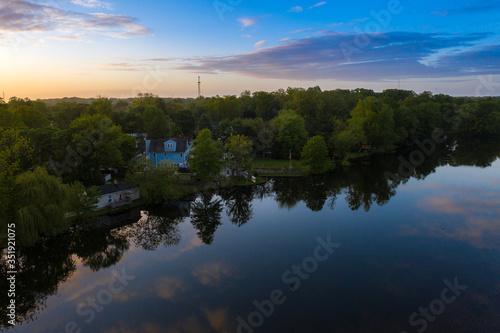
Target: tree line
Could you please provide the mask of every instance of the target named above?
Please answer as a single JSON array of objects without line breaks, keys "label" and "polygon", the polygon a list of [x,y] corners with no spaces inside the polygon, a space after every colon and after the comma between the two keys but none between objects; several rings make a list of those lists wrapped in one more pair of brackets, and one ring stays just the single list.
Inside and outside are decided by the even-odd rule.
[{"label": "tree line", "polygon": [[[3,221],[25,221],[26,230],[49,232],[45,227],[46,223],[57,225],[56,231],[67,226],[62,216],[69,211],[84,211],[90,204],[82,192],[87,187],[104,183],[102,170],[112,170],[123,177],[130,168],[130,160],[141,151],[131,133],[145,134],[150,139],[184,136],[196,137],[197,143],[206,148],[193,152],[192,166],[199,174],[209,176],[216,173],[217,161],[224,151],[231,158],[231,167],[238,170],[247,168],[249,153],[281,159],[302,159],[316,173],[327,171],[337,161],[344,161],[348,153],[367,147],[380,152],[408,149],[431,136],[434,130],[439,129],[450,135],[492,137],[500,134],[500,99],[455,97],[427,92],[419,94],[406,90],[389,89],[379,93],[366,89],[322,91],[318,86],[309,89],[295,88],[281,89],[274,92],[244,92],[237,96],[221,96],[193,99],[164,99],[151,94],[141,94],[132,100],[113,100],[101,97],[87,104],[64,100],[48,106],[44,101],[11,97],[7,103],[0,98],[0,211]],[[214,160],[210,168],[205,168],[196,159],[203,160],[203,154]],[[217,154],[207,154],[208,150]]]}]

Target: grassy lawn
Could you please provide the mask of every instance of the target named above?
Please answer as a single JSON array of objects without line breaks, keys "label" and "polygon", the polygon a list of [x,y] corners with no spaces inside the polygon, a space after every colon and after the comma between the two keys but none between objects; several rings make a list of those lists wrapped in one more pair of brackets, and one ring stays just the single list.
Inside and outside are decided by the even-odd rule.
[{"label": "grassy lawn", "polygon": [[348,159],[354,159],[370,155],[370,153],[362,152],[350,152],[346,154],[346,155]]},{"label": "grassy lawn", "polygon": [[[252,168],[275,169],[288,169],[290,166],[290,161],[285,159],[281,160],[269,158],[256,157],[252,162]],[[292,160],[292,165],[294,169],[303,171],[307,171],[309,167],[302,165],[301,160]]]}]

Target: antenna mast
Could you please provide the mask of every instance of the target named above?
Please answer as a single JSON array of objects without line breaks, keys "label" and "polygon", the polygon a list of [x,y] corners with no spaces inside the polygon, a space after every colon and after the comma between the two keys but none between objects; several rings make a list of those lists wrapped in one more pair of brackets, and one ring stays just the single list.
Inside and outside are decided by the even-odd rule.
[{"label": "antenna mast", "polygon": [[199,75],[198,77],[198,98],[202,97],[201,96],[201,80]]}]

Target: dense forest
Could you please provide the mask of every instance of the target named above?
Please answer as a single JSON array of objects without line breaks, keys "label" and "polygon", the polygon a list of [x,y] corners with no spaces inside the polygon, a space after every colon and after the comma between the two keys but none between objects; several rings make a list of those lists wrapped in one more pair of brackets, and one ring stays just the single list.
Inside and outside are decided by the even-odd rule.
[{"label": "dense forest", "polygon": [[[30,227],[44,225],[44,221],[50,221],[51,229],[65,229],[64,212],[77,210],[83,205],[81,192],[85,187],[104,183],[102,170],[112,170],[119,175],[125,175],[131,159],[141,152],[144,136],[152,139],[179,136],[196,136],[202,129],[209,129],[214,140],[224,143],[233,135],[243,135],[251,140],[253,153],[262,156],[299,159],[304,156],[305,145],[313,152],[320,148],[333,161],[343,162],[348,153],[368,147],[373,151],[381,153],[409,149],[422,141],[432,139],[436,131],[449,135],[491,137],[500,135],[500,100],[489,98],[454,97],[426,92],[417,94],[412,91],[391,89],[378,93],[366,89],[322,91],[318,86],[310,89],[292,88],[270,92],[244,92],[239,96],[231,96],[190,99],[165,99],[149,94],[140,94],[137,98],[119,100],[99,97],[82,104],[76,99],[41,101],[13,97],[7,102],[0,99],[0,211],[2,222],[23,220]],[[309,160],[316,160],[315,154],[307,154]],[[135,134],[139,139],[139,143],[129,134]]]}]

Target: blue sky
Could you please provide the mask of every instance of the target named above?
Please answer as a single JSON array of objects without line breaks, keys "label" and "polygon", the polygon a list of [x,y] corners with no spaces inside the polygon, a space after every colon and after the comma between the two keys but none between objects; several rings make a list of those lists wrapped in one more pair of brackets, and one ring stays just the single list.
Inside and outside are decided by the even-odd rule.
[{"label": "blue sky", "polygon": [[174,1],[36,0],[5,0],[0,5],[0,88],[8,96],[37,98],[71,96],[94,97],[98,95],[128,97],[140,92],[152,92],[162,96],[195,97],[197,93],[197,77],[201,75],[203,95],[238,94],[244,90],[275,90],[281,88],[319,86],[324,89],[365,87],[379,91],[399,86],[419,92],[426,90],[454,95],[500,95],[500,47],[499,28],[500,0],[442,1],[315,1],[207,0]]}]

